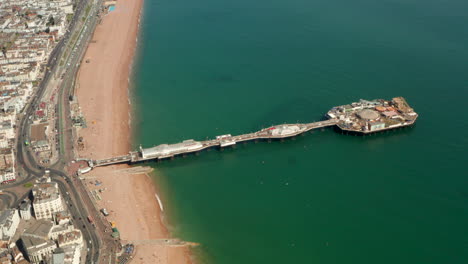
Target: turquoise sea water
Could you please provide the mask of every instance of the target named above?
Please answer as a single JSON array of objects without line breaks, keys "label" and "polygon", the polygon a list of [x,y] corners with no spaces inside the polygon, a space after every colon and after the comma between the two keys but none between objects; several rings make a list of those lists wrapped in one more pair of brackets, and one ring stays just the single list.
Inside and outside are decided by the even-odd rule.
[{"label": "turquoise sea water", "polygon": [[202,244],[194,252],[200,263],[317,263],[324,264],[347,263],[468,263],[468,180],[466,171],[468,141],[466,112],[468,92],[468,1],[404,0],[288,0],[227,1],[223,0],[145,0],[134,79],[135,93],[135,146],[141,144],[146,147],[190,139],[202,140],[226,133],[239,134],[253,131],[269,125],[287,122],[309,122],[320,119],[331,107],[359,100],[404,96],[421,116],[414,128],[368,137],[345,136],[329,129],[282,142],[240,144],[233,149],[215,150],[160,163],[149,163],[157,169],[155,177],[174,236]]}]

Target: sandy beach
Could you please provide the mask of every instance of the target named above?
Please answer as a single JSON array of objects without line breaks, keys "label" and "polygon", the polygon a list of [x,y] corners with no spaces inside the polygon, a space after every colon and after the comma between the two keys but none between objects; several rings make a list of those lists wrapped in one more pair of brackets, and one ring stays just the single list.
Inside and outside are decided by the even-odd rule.
[{"label": "sandy beach", "polygon": [[[80,157],[99,159],[128,153],[130,149],[131,131],[129,123],[129,116],[130,108],[128,98],[128,79],[130,72],[130,68],[135,50],[140,12],[143,4],[143,0],[118,1],[115,10],[106,15],[96,29],[84,58],[90,62],[82,64],[78,75],[77,98],[87,122],[87,127],[78,131],[78,135],[83,137],[85,148],[78,153]],[[110,213],[109,220],[114,221],[120,231],[122,240],[135,243],[136,247],[136,254],[132,263],[190,263],[188,247],[173,246],[160,242],[169,238],[169,234],[162,221],[162,213],[157,202],[154,184],[147,174],[130,174],[127,165],[120,165],[110,167],[98,168],[85,175],[87,184],[91,189],[96,187],[88,182],[96,179],[103,182],[99,188],[103,190],[101,194],[102,200],[98,202],[100,207],[105,207]]]}]

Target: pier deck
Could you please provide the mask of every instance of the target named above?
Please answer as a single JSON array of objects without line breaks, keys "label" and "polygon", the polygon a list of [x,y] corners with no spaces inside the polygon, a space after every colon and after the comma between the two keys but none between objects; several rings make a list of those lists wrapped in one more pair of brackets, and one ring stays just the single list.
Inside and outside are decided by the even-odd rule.
[{"label": "pier deck", "polygon": [[[147,149],[140,148],[140,151],[135,151],[131,152],[127,155],[120,156],[99,160],[94,160],[89,162],[90,167],[95,167],[104,166],[122,163],[132,163],[150,160],[155,160],[169,158],[176,156],[200,151],[208,148],[217,147],[224,147],[234,145],[241,142],[263,139],[279,139],[293,137],[302,134],[311,130],[326,127],[333,126],[338,124],[338,119],[331,119],[322,121],[310,123],[286,124],[266,128],[256,132],[234,136],[228,135],[218,136],[217,138],[203,141],[194,141],[192,140],[172,145],[186,144],[175,148],[170,145],[165,144]],[[171,146],[174,149],[171,152]],[[145,152],[151,152],[148,154]]]},{"label": "pier deck", "polygon": [[216,147],[224,148],[242,142],[257,140],[261,140],[280,139],[293,137],[315,129],[332,126],[336,126],[343,131],[363,135],[405,127],[413,125],[418,117],[418,114],[410,107],[405,98],[401,97],[396,97],[391,100],[376,99],[371,101],[363,100],[346,105],[333,107],[327,114],[328,120],[310,123],[283,124],[266,128],[256,132],[233,136],[229,134],[217,136],[216,138],[203,141],[187,140],[180,143],[172,144],[163,144],[149,148],[141,148],[137,151],[133,151],[126,155],[99,160],[88,160],[89,168],[83,169],[81,173],[85,173],[96,167],[122,163],[133,163],[150,160],[158,160],[200,151],[206,149]]}]

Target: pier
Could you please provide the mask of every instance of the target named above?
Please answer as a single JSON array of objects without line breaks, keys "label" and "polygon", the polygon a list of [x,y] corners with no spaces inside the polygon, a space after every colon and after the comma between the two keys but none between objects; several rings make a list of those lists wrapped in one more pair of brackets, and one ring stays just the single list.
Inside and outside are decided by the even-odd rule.
[{"label": "pier", "polygon": [[151,160],[157,160],[171,158],[177,156],[200,151],[210,148],[218,147],[222,148],[234,145],[238,143],[256,140],[280,139],[293,137],[307,132],[316,129],[338,125],[338,119],[330,119],[322,121],[310,123],[285,124],[269,127],[256,132],[234,136],[229,134],[218,136],[214,139],[205,140],[205,141],[186,140],[180,143],[172,144],[164,144],[149,148],[141,148],[137,151],[133,151],[126,155],[119,156],[100,160],[90,160],[88,163],[91,168],[123,163],[133,163]]},{"label": "pier", "polygon": [[327,114],[328,120],[310,123],[283,124],[266,128],[256,132],[233,136],[229,134],[217,136],[216,138],[203,141],[196,141],[192,139],[173,144],[163,144],[149,148],[141,148],[137,151],[133,151],[126,155],[119,156],[100,160],[88,160],[89,167],[78,171],[79,174],[89,172],[92,168],[122,163],[135,163],[145,161],[166,159],[181,155],[198,152],[205,149],[217,147],[222,148],[234,145],[238,143],[256,140],[267,140],[288,138],[296,136],[307,132],[316,129],[333,126],[337,126],[340,130],[351,133],[362,135],[370,134],[413,125],[418,117],[418,115],[409,105],[403,97],[397,97],[389,101],[381,99],[371,100],[373,101],[364,100],[346,105],[333,107]]}]

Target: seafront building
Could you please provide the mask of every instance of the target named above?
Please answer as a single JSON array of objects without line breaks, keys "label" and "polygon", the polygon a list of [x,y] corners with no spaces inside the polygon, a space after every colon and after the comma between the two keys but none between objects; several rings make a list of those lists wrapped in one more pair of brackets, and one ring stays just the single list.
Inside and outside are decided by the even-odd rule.
[{"label": "seafront building", "polygon": [[50,182],[50,178],[48,182],[40,183],[35,185],[32,190],[33,198],[33,208],[34,214],[36,219],[53,219],[54,214],[64,210],[62,199],[58,188],[58,184],[54,182]]},{"label": "seafront building", "polygon": [[13,149],[9,147],[5,148],[0,149],[0,182],[2,183],[14,181],[16,178],[16,174],[14,165],[15,157],[13,151]]},{"label": "seafront building", "polygon": [[82,234],[80,230],[73,230],[59,235],[57,239],[57,240],[59,247],[63,248],[74,244],[82,244],[83,242]]},{"label": "seafront building", "polygon": [[[14,1],[0,1],[0,183],[12,182],[16,179],[14,152],[15,140],[15,127],[18,115],[22,111],[29,100],[33,95],[46,70],[45,65],[51,53],[57,42],[66,32],[68,22],[73,18],[73,0],[16,0]],[[35,117],[38,124],[45,111],[41,111]],[[41,146],[35,151],[39,152],[50,147],[44,147],[43,141]],[[48,102],[43,102],[46,106]]]},{"label": "seafront building", "polygon": [[73,246],[67,246],[62,248],[58,248],[54,250],[51,262],[51,264],[79,264],[80,262],[80,256],[81,252],[78,247],[71,245]]},{"label": "seafront building", "polygon": [[42,261],[50,259],[53,251],[57,246],[55,242],[49,238],[53,225],[52,221],[43,220],[39,220],[33,225],[25,231],[21,237],[21,241],[26,254],[28,259],[32,263],[38,263]]},{"label": "seafront building", "polygon": [[[47,263],[63,263],[76,264],[80,263],[81,251],[84,245],[83,237],[81,231],[75,228],[70,222],[62,225],[55,225],[52,221],[46,220],[39,220],[22,234],[21,238],[21,242],[25,251],[27,259],[32,263],[41,263],[41,261]],[[64,262],[58,262],[61,258]]]},{"label": "seafront building", "polygon": [[0,237],[1,241],[11,242],[10,241],[10,240],[14,235],[18,227],[20,220],[18,210],[12,209],[7,209],[5,210],[0,212]]},{"label": "seafront building", "polygon": [[[55,182],[51,182],[50,178],[46,175],[36,181],[32,191],[33,199],[33,206],[29,200],[25,200],[20,204],[18,209],[7,209],[0,212],[0,263],[31,263],[35,264],[44,263],[78,264],[81,263],[82,250],[85,244],[82,232],[74,226],[70,212],[64,208],[59,188]],[[37,218],[32,218],[31,208],[34,207],[34,214]]]},{"label": "seafront building", "polygon": [[[26,258],[32,263],[59,263],[76,264],[80,263],[81,250],[84,245],[83,237],[81,231],[73,226],[72,218],[69,212],[65,210],[61,195],[57,183],[51,181],[49,177],[45,176],[38,180],[32,189],[33,201],[33,209],[36,220],[32,219],[35,223],[21,235],[21,242]],[[29,203],[25,202],[20,205],[20,212],[27,211]]]},{"label": "seafront building", "polygon": [[24,202],[20,204],[20,206],[19,210],[21,219],[26,220],[30,220],[32,216],[31,211],[31,203],[29,202]]}]

